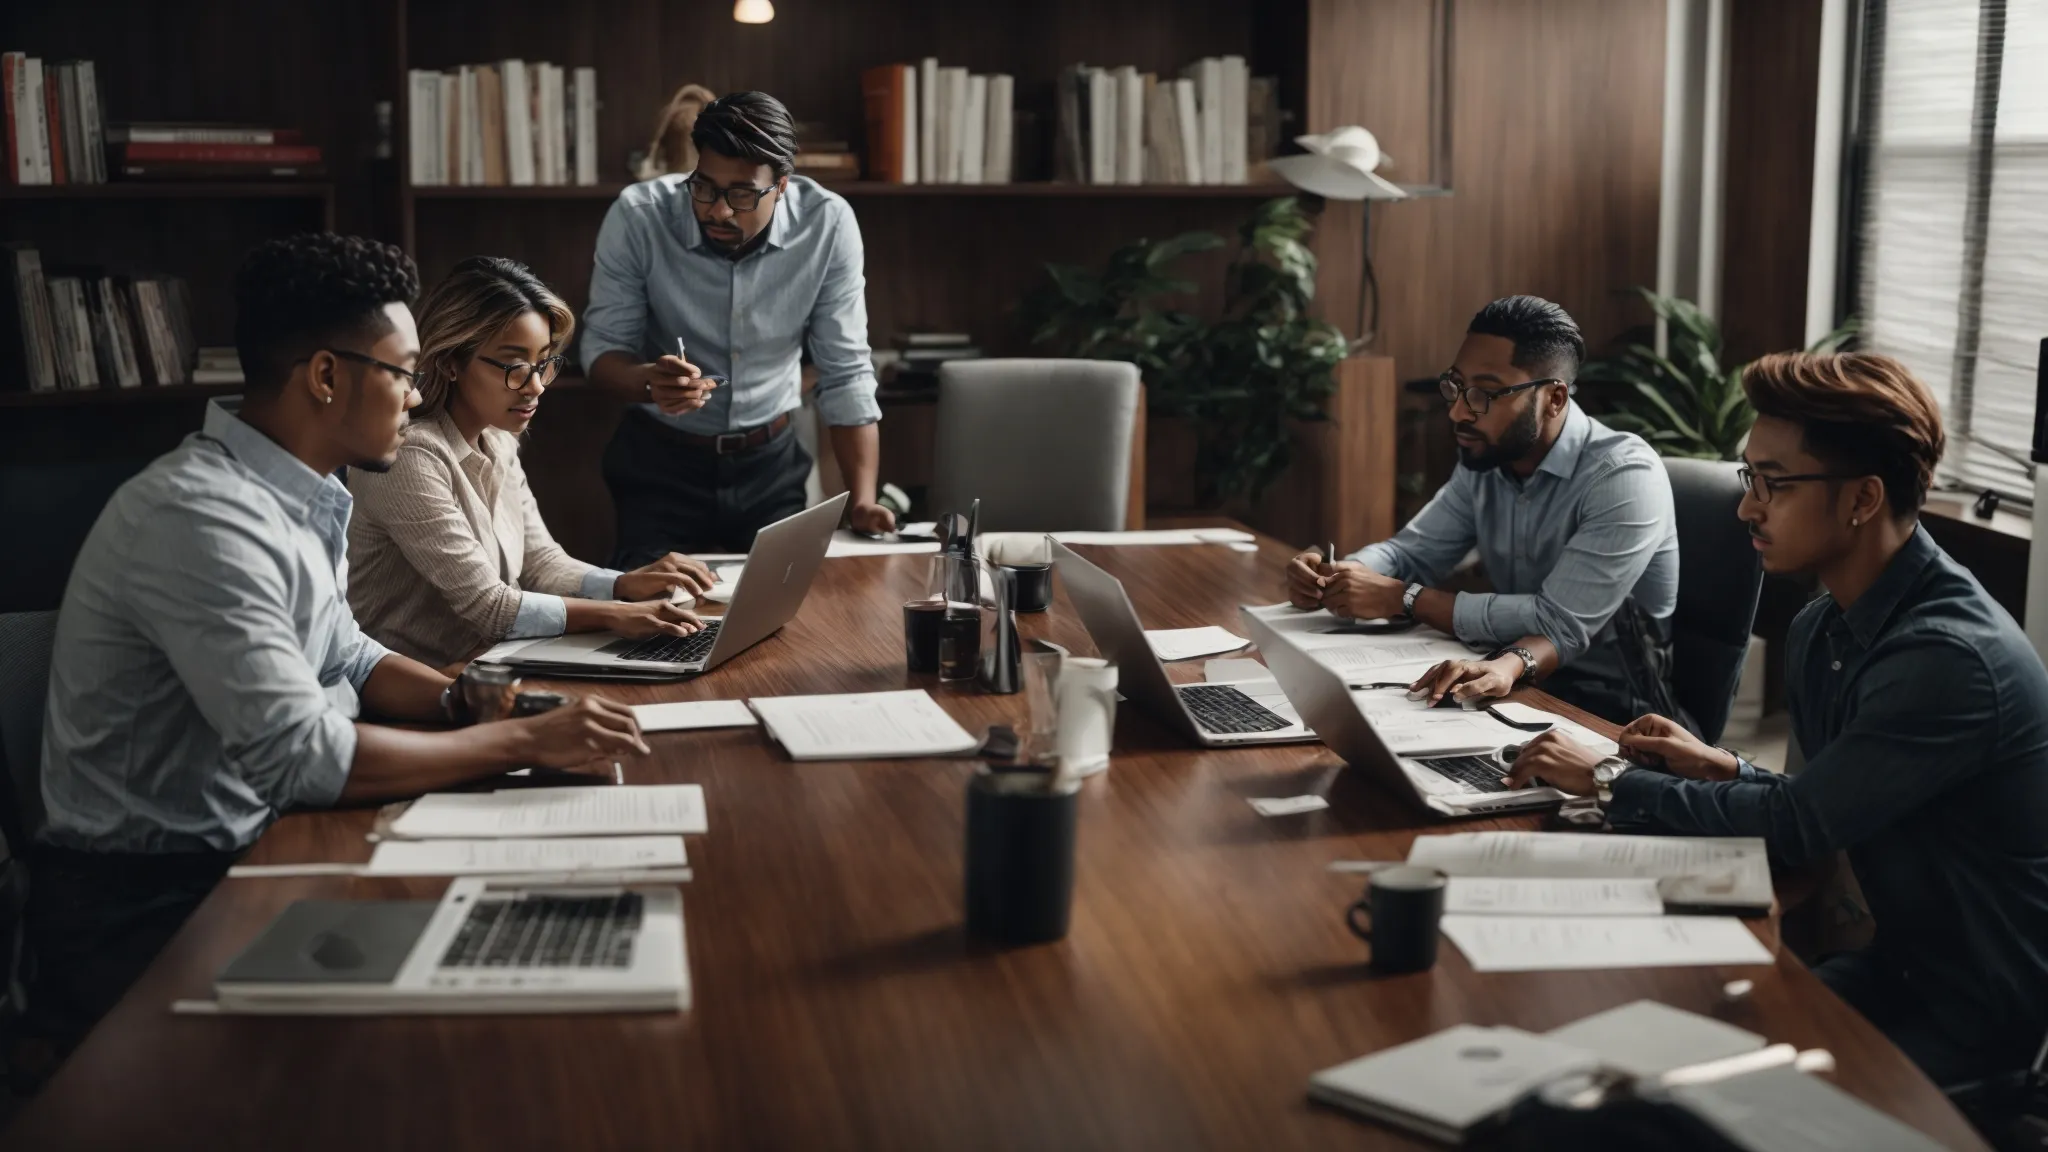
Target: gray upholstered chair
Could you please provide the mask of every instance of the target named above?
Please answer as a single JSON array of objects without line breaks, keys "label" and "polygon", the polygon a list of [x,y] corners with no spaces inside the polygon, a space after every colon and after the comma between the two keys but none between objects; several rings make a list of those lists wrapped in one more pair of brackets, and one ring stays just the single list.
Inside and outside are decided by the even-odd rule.
[{"label": "gray upholstered chair", "polygon": [[995,359],[948,362],[941,370],[935,434],[935,466],[927,504],[934,515],[966,510],[971,500],[981,500],[979,528],[985,531],[1119,530],[1125,528],[1132,480],[1132,445],[1137,429],[1140,384],[1137,366],[1122,362],[1046,359]]},{"label": "gray upholstered chair", "polygon": [[1761,561],[1751,545],[1747,528],[1735,515],[1744,491],[1734,462],[1667,459],[1665,465],[1673,493],[1679,552],[1679,593],[1672,623],[1674,659],[1674,695],[1709,742],[1717,741],[1724,730],[1746,658],[1762,581]]}]

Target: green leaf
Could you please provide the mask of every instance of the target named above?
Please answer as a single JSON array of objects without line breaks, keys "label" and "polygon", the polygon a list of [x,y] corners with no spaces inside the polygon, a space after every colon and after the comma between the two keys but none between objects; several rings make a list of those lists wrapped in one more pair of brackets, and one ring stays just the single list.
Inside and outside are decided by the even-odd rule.
[{"label": "green leaf", "polygon": [[1638,391],[1652,403],[1667,419],[1669,427],[1694,440],[1702,439],[1698,430],[1677,411],[1662,394],[1654,388],[1645,384],[1637,384]]}]

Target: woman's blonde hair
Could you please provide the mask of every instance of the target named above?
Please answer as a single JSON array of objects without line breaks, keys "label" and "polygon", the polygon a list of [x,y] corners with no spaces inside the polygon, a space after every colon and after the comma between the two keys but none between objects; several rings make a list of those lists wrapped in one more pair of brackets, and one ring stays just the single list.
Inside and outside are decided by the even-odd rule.
[{"label": "woman's blonde hair", "polygon": [[466,367],[487,339],[528,311],[537,313],[549,324],[551,355],[566,349],[574,329],[574,317],[566,303],[524,265],[505,257],[471,257],[461,262],[421,300],[417,311],[421,350],[417,371],[422,400],[420,415],[437,413],[446,409],[456,376]]},{"label": "woman's blonde hair", "polygon": [[669,173],[691,171],[697,166],[697,151],[690,137],[702,110],[716,99],[716,95],[702,85],[686,84],[678,89],[658,114],[654,135],[635,174],[639,180],[652,179]]}]

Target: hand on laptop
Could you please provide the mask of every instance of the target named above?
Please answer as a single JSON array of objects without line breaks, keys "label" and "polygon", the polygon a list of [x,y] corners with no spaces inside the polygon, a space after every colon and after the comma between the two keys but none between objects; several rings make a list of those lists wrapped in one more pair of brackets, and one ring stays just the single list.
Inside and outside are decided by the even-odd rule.
[{"label": "hand on laptop", "polygon": [[584,696],[568,704],[536,716],[504,722],[523,726],[529,744],[520,759],[542,767],[563,769],[581,767],[596,760],[634,753],[644,754],[651,751],[641,736],[638,724],[630,707],[598,696]]},{"label": "hand on laptop", "polygon": [[605,629],[624,637],[637,639],[662,634],[677,636],[688,636],[702,629],[703,621],[695,613],[680,607],[665,599],[637,602],[614,602],[603,606]]},{"label": "hand on laptop", "polygon": [[1676,722],[1652,713],[1639,718],[1624,728],[1618,740],[1625,756],[1637,763],[1660,768],[1687,778],[1710,781],[1733,780],[1739,775],[1739,765],[1734,754],[1704,743]]},{"label": "hand on laptop", "polygon": [[1472,660],[1449,660],[1439,663],[1410,685],[1410,698],[1426,699],[1433,707],[1447,695],[1459,702],[1478,698],[1507,696],[1524,670],[1523,661],[1510,655],[1494,661]]},{"label": "hand on laptop", "polygon": [[716,585],[716,577],[704,563],[682,554],[670,553],[651,563],[620,575],[615,582],[614,597],[621,601],[637,601],[667,599],[673,588],[680,588],[686,593],[696,597]]},{"label": "hand on laptop", "polygon": [[1506,777],[1507,787],[1516,788],[1547,785],[1572,795],[1592,795],[1598,789],[1592,771],[1604,758],[1554,730],[1537,735],[1523,745],[1515,756]]}]

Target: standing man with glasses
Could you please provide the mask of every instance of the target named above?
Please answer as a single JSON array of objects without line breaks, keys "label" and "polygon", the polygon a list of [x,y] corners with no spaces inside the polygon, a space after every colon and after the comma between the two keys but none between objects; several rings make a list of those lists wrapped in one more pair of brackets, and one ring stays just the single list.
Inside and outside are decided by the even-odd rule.
[{"label": "standing man with glasses", "polygon": [[[1513,296],[1491,302],[1474,317],[1454,363],[1439,381],[1460,454],[1460,466],[1439,493],[1395,536],[1332,565],[1314,551],[1296,556],[1287,567],[1288,597],[1300,609],[1326,608],[1342,618],[1415,620],[1487,650],[1484,659],[1446,661],[1415,682],[1413,694],[1433,701],[1504,694],[1518,684],[1545,677],[1547,691],[1617,723],[1652,710],[1671,716],[1669,621],[1677,600],[1678,555],[1670,487],[1659,457],[1640,437],[1612,430],[1587,415],[1571,398],[1585,348],[1578,326],[1560,306],[1532,296]],[[1451,592],[1437,587],[1476,545],[1494,592]]]},{"label": "standing man with glasses", "polygon": [[849,518],[854,529],[893,531],[894,515],[878,502],[879,408],[867,334],[863,242],[846,200],[793,172],[796,143],[788,109],[767,93],[741,91],[706,105],[692,130],[698,168],[629,186],[610,210],[598,238],[581,354],[591,380],[611,395],[633,403],[605,455],[604,469],[619,518],[613,568],[631,568],[672,552],[748,550],[757,529],[803,509],[811,461],[796,440],[792,421],[802,401],[802,359],[807,350],[818,372],[814,396],[851,495]]}]

